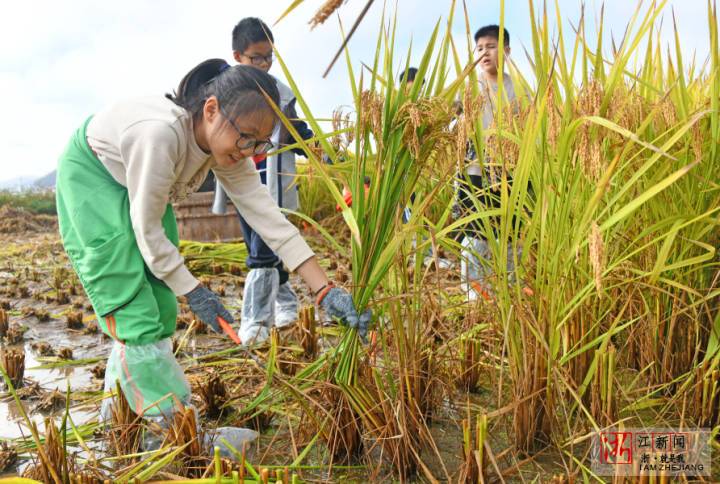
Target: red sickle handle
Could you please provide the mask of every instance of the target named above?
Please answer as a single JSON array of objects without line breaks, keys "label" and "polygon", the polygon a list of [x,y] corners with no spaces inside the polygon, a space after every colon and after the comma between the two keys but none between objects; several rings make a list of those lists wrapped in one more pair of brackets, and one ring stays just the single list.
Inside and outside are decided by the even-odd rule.
[{"label": "red sickle handle", "polygon": [[236,344],[241,345],[241,340],[237,334],[233,329],[229,323],[218,315],[217,320],[219,324],[222,329]]}]

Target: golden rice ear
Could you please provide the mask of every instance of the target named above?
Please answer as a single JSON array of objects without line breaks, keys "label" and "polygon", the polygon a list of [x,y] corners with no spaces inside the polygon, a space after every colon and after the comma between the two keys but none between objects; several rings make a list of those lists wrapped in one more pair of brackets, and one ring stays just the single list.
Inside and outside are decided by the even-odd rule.
[{"label": "golden rice ear", "polygon": [[319,25],[323,24],[342,4],[346,0],[326,0],[325,2],[310,21],[311,29],[313,29]]}]

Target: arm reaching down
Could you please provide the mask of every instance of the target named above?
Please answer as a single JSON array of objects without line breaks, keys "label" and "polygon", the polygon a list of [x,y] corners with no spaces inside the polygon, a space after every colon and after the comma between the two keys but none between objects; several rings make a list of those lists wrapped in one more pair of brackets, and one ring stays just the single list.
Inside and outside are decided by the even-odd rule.
[{"label": "arm reaching down", "polygon": [[132,125],[121,135],[120,152],[127,165],[127,185],[132,225],[138,247],[150,271],[159,279],[166,283],[176,295],[184,295],[196,287],[199,282],[186,267],[177,247],[168,239],[163,228],[162,219],[167,209],[170,189],[175,181],[175,163],[182,155],[178,136],[172,126],[160,121],[148,120]]},{"label": "arm reaching down", "polygon": [[302,237],[297,228],[288,221],[272,198],[266,186],[262,185],[259,174],[250,159],[245,159],[231,167],[214,166],[213,170],[228,195],[249,225],[256,231],[267,245],[279,256],[291,272],[295,270],[304,262],[315,255]]}]

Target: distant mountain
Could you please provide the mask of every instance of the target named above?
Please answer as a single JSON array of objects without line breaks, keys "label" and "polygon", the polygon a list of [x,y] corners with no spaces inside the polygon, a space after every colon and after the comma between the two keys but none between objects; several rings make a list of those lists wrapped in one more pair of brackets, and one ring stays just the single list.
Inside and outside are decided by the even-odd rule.
[{"label": "distant mountain", "polygon": [[40,188],[45,189],[50,188],[54,189],[56,182],[56,170],[53,171],[35,180],[33,184],[33,188]]},{"label": "distant mountain", "polygon": [[0,189],[11,190],[19,190],[27,188],[32,187],[37,177],[17,177],[12,179],[0,181]]}]

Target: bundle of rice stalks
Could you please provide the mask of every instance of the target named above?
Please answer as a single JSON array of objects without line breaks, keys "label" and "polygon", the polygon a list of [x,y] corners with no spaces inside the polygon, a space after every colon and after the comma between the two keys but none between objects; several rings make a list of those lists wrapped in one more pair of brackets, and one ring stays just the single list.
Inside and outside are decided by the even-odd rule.
[{"label": "bundle of rice stalks", "polygon": [[0,338],[4,338],[6,335],[8,331],[9,327],[9,320],[8,315],[5,309],[0,309]]},{"label": "bundle of rice stalks", "polygon": [[58,293],[63,290],[66,285],[69,278],[70,274],[67,268],[63,266],[58,266],[53,269],[51,284],[51,287]]},{"label": "bundle of rice stalks", "polygon": [[68,347],[64,347],[59,349],[57,355],[59,359],[64,360],[72,360],[73,358],[73,352],[72,348]]},{"label": "bundle of rice stalks", "polygon": [[20,343],[24,339],[24,334],[28,328],[24,326],[21,326],[16,324],[12,324],[7,331],[4,337],[5,343],[12,345]]},{"label": "bundle of rice stalks", "polygon": [[31,344],[31,348],[36,351],[38,355],[43,356],[52,356],[56,353],[50,344],[45,342],[35,342]]},{"label": "bundle of rice stalks", "polygon": [[69,475],[70,480],[70,484],[109,484],[112,482],[108,479],[104,479],[102,475],[100,475],[98,471],[89,470],[85,470],[78,473],[73,473]]},{"label": "bundle of rice stalks", "polygon": [[200,386],[198,392],[202,401],[202,409],[206,417],[211,419],[220,418],[226,410],[224,406],[228,399],[228,391],[225,383],[217,372],[212,372],[208,378]]},{"label": "bundle of rice stalks", "polygon": [[480,369],[480,364],[482,355],[481,350],[481,341],[476,337],[468,335],[462,335],[459,340],[460,352],[460,366],[458,376],[456,381],[459,388],[467,392],[474,392],[479,389]]},{"label": "bundle of rice stalks", "polygon": [[72,329],[81,329],[84,327],[83,320],[83,313],[80,311],[69,311],[66,315],[66,324],[67,328]]},{"label": "bundle of rice stalks", "polygon": [[42,397],[35,407],[35,411],[46,412],[53,412],[57,410],[65,408],[66,402],[66,396],[60,392],[56,389]]},{"label": "bundle of rice stalks", "polygon": [[606,351],[603,349],[596,350],[596,357],[597,367],[591,393],[592,402],[591,405],[591,413],[596,422],[602,426],[609,426],[617,420],[617,410],[616,397],[614,389],[614,380],[616,361],[616,351],[614,346],[610,345]]},{"label": "bundle of rice stalks", "polygon": [[[328,167],[310,149],[309,161],[338,204],[350,231],[352,271],[350,283],[356,307],[361,314],[369,306],[373,293],[383,285],[401,247],[412,238],[426,206],[430,204],[437,187],[415,198],[413,215],[409,224],[402,225],[401,216],[423,176],[437,167],[452,166],[446,155],[453,142],[449,129],[452,116],[451,101],[458,86],[444,87],[444,71],[450,49],[450,26],[443,42],[438,42],[439,24],[432,33],[418,68],[417,78],[430,77],[425,83],[415,83],[411,88],[404,83],[397,86],[393,69],[393,51],[394,27],[385,27],[384,20],[378,36],[377,50],[368,87],[361,78],[357,86],[350,61],[347,68],[351,79],[357,117],[352,124],[354,152],[338,153],[326,136],[320,138],[320,144],[335,165],[350,162],[330,176]],[[420,403],[426,385],[421,367],[431,362],[414,335],[396,339],[409,347],[400,347],[400,362],[391,366],[398,369],[399,375],[383,374],[367,367],[366,356],[355,329],[344,331],[338,346],[318,365],[311,365],[309,371],[315,371],[327,378],[325,401],[334,417],[327,423],[323,433],[336,457],[346,460],[359,454],[363,427],[371,437],[382,443],[386,456],[400,476],[409,476],[419,467],[420,442],[427,437],[420,431],[425,425],[426,404]],[[352,208],[348,207],[335,184],[338,176],[353,194]],[[306,114],[314,132],[322,134],[322,129],[312,116],[302,96],[298,95],[298,103]],[[380,382],[385,378],[411,381],[398,389]],[[279,55],[278,61],[295,91],[296,85]],[[295,130],[286,118],[282,120],[292,134]],[[344,252],[341,242],[333,241],[333,246]],[[400,321],[395,329],[406,332]],[[439,187],[449,183],[450,179],[439,182]],[[369,189],[365,191],[366,177],[369,178]],[[337,269],[335,281],[340,282]]]},{"label": "bundle of rice stalks", "polygon": [[7,349],[2,352],[2,366],[10,381],[14,388],[21,388],[24,383],[25,357],[24,351],[17,349]]},{"label": "bundle of rice stalks", "polygon": [[300,332],[300,343],[304,351],[304,354],[306,358],[312,359],[316,357],[318,352],[318,339],[316,329],[315,306],[304,306],[300,309],[299,316],[299,322],[298,329]]},{"label": "bundle of rice stalks", "polygon": [[98,379],[103,379],[105,375],[106,367],[106,363],[104,362],[99,362],[90,369],[90,371],[93,376]]},{"label": "bundle of rice stalks", "polygon": [[187,265],[193,272],[199,274],[214,275],[225,273],[236,275],[240,275],[245,265],[245,260],[247,257],[247,246],[243,243],[205,243],[185,241],[180,241],[180,251],[184,258]]},{"label": "bundle of rice stalks", "polygon": [[[60,432],[52,419],[45,418],[45,436],[39,460],[27,468],[23,473],[23,477],[36,480],[47,483],[53,482],[59,484],[65,480],[71,472],[75,472],[75,465],[74,460],[66,453],[63,439],[60,434]],[[37,427],[33,421],[34,433],[37,434]]]},{"label": "bundle of rice stalks", "polygon": [[699,427],[713,428],[720,425],[720,370],[718,366],[720,359],[716,359],[714,363],[712,360],[707,360],[694,371],[694,383],[692,387],[692,411]]},{"label": "bundle of rice stalks", "polygon": [[17,449],[7,442],[2,441],[4,442],[0,442],[0,472],[4,472],[8,470],[16,464],[17,460]]},{"label": "bundle of rice stalks", "polygon": [[111,416],[110,426],[107,432],[108,448],[113,455],[120,456],[132,455],[138,452],[142,445],[142,422],[140,417],[133,411],[123,393],[118,381],[113,396],[113,401],[110,408]]},{"label": "bundle of rice stalks", "polygon": [[485,447],[487,444],[487,415],[477,415],[475,423],[475,428],[473,429],[470,424],[471,420],[468,418],[462,420],[463,438],[463,450],[464,460],[461,466],[458,481],[460,483],[465,483],[469,484],[474,483],[488,482],[488,477],[486,473],[486,469],[488,465],[487,453]]},{"label": "bundle of rice stalks", "polygon": [[69,302],[69,296],[67,292],[63,290],[59,291],[57,291],[55,295],[55,302],[60,305],[68,304]]},{"label": "bundle of rice stalks", "polygon": [[271,351],[274,347],[276,365],[278,370],[282,373],[289,376],[294,376],[303,365],[300,359],[301,352],[291,347],[283,347],[281,344],[281,337],[280,330],[275,327],[271,329],[270,335]]},{"label": "bundle of rice stalks", "polygon": [[322,399],[326,404],[329,412],[328,420],[325,425],[321,427],[321,433],[332,456],[332,463],[342,464],[354,461],[359,457],[363,447],[360,420],[342,391],[329,385],[323,390]]},{"label": "bundle of rice stalks", "polygon": [[163,445],[167,445],[179,447],[183,447],[179,460],[175,463],[180,466],[180,474],[193,477],[200,477],[207,466],[208,462],[208,458],[203,455],[202,443],[201,438],[198,434],[198,428],[196,413],[194,408],[190,407],[174,413]]},{"label": "bundle of rice stalks", "polygon": [[[431,320],[423,319],[424,314],[415,303],[394,303],[389,306],[390,326],[385,331],[392,334],[392,339],[381,333],[379,343],[382,350],[377,364],[369,365],[376,358],[372,354],[362,358],[356,371],[356,382],[343,388],[351,396],[350,401],[360,416],[364,435],[366,452],[371,453],[378,446],[383,456],[392,467],[394,474],[402,481],[408,480],[420,471],[428,479],[434,479],[422,456],[426,450],[438,455],[438,451],[429,427],[443,394],[438,373],[439,369],[436,363],[433,333],[430,329]],[[449,474],[443,465],[442,470],[449,480]]]}]

